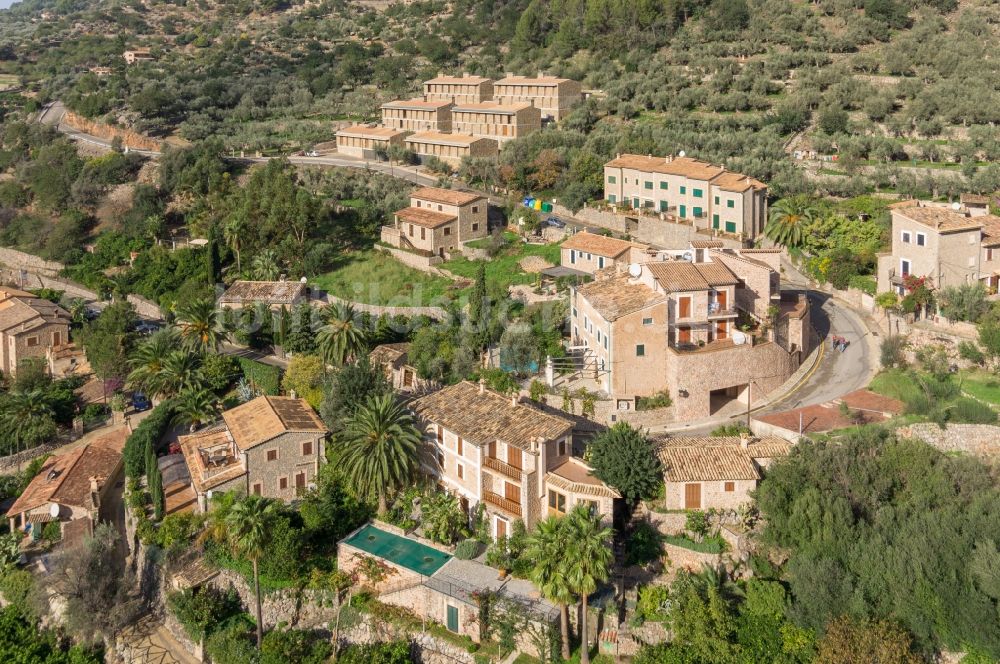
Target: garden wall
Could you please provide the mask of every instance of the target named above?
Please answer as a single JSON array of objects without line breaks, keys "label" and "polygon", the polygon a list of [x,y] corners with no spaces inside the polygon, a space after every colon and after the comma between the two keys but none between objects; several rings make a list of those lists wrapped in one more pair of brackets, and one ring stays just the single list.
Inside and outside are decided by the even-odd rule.
[{"label": "garden wall", "polygon": [[66,440],[58,440],[53,442],[49,443],[0,458],[0,474],[7,474],[21,470],[32,460],[43,455],[51,453],[67,442]]},{"label": "garden wall", "polygon": [[[289,589],[262,594],[262,620],[267,630],[282,622],[299,629],[307,629],[319,627],[325,623],[332,623],[336,621],[338,604],[335,594],[307,589]],[[254,590],[239,573],[223,568],[208,584],[225,591],[231,587],[235,590],[247,611],[253,614],[255,603]]]},{"label": "garden wall", "polygon": [[447,318],[447,312],[439,307],[415,307],[374,305],[344,300],[326,292],[318,299],[327,305],[338,303],[351,305],[356,311],[369,313],[376,317],[383,314],[389,316],[402,315],[407,317],[426,316],[439,320]]},{"label": "garden wall", "polygon": [[902,437],[917,438],[944,452],[961,452],[971,454],[986,460],[1000,460],[1000,426],[980,424],[947,424],[943,429],[935,423],[918,423],[899,428],[896,432]]},{"label": "garden wall", "polygon": [[36,272],[52,276],[56,276],[64,268],[63,264],[52,261],[48,261],[40,257],[13,249],[4,247],[0,247],[0,263],[14,269],[25,270],[31,272]]},{"label": "garden wall", "polygon": [[[555,214],[576,219],[586,224],[598,226],[623,234],[628,234],[637,241],[670,249],[685,249],[691,241],[702,240],[716,240],[722,242],[725,248],[739,248],[744,245],[740,240],[714,235],[706,229],[697,229],[693,226],[676,222],[663,218],[639,214],[627,215],[586,207],[574,213],[567,208],[557,204],[552,207]],[[626,223],[626,219],[638,219],[637,225],[633,222]]]},{"label": "garden wall", "polygon": [[147,299],[135,294],[128,294],[126,300],[132,304],[139,316],[146,318],[154,319],[158,320],[162,319],[162,314],[159,305]]}]

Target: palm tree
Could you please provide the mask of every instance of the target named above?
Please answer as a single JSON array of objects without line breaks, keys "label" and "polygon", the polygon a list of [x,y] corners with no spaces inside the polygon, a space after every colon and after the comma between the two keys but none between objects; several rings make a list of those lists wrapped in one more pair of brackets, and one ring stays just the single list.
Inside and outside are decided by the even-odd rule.
[{"label": "palm tree", "polygon": [[280,270],[277,253],[274,249],[266,249],[261,251],[252,258],[250,269],[250,277],[255,280],[262,281],[275,281],[279,276]]},{"label": "palm tree", "polygon": [[181,350],[174,350],[167,355],[155,381],[157,389],[156,394],[164,398],[175,396],[185,391],[201,389],[204,385],[204,377],[201,371],[201,358],[189,352]]},{"label": "palm tree", "polygon": [[335,451],[343,469],[360,495],[377,498],[379,515],[387,510],[387,494],[405,486],[411,479],[418,463],[422,437],[414,423],[413,417],[394,398],[392,394],[372,397],[349,418],[335,445]]},{"label": "palm tree", "polygon": [[38,389],[26,392],[16,391],[9,393],[4,400],[1,417],[6,429],[12,434],[14,452],[19,451],[23,443],[25,450],[31,444],[38,444],[55,435],[56,429],[54,418],[55,413],[42,390]]},{"label": "palm tree", "polygon": [[175,424],[182,424],[188,426],[190,431],[194,432],[198,426],[214,420],[217,414],[217,401],[215,395],[208,389],[189,389],[180,393],[174,407],[175,413],[173,420]]},{"label": "palm tree", "polygon": [[790,247],[796,247],[802,244],[806,228],[814,219],[817,213],[812,200],[806,196],[800,195],[781,199],[771,209],[768,222],[764,229],[764,234],[774,242]]},{"label": "palm tree", "polygon": [[263,632],[261,599],[258,562],[266,547],[269,538],[270,526],[278,511],[277,505],[269,499],[256,495],[249,495],[234,504],[227,515],[226,524],[229,529],[228,540],[235,553],[249,559],[252,564],[256,605],[256,621],[257,649],[261,648]]},{"label": "palm tree", "polygon": [[326,362],[338,366],[343,365],[349,358],[358,356],[365,350],[367,343],[367,335],[358,322],[356,313],[352,305],[336,304],[331,307],[327,322],[319,330],[317,334],[317,341],[321,354]]},{"label": "palm tree", "polygon": [[223,237],[227,245],[232,249],[236,256],[237,262],[237,273],[241,272],[241,252],[243,237],[247,231],[248,223],[247,215],[245,209],[238,209],[224,222],[223,231]]},{"label": "palm tree", "polygon": [[130,386],[149,394],[160,394],[164,368],[168,356],[178,348],[179,342],[178,334],[174,328],[165,328],[156,332],[139,346],[129,360],[129,364],[132,369],[128,376],[127,381]]},{"label": "palm tree", "polygon": [[570,642],[568,606],[573,600],[573,589],[567,576],[567,568],[565,556],[570,543],[568,539],[568,530],[560,517],[549,517],[538,524],[535,531],[529,536],[524,555],[535,563],[528,576],[544,597],[560,607],[562,644],[561,649],[562,658],[567,661],[570,657]]},{"label": "palm tree", "polygon": [[613,555],[610,546],[612,530],[601,525],[600,516],[587,507],[579,504],[565,520],[569,544],[564,558],[568,565],[567,576],[573,591],[581,597],[582,611],[580,626],[581,650],[581,664],[589,664],[589,653],[587,633],[587,604],[589,595],[595,592],[599,583],[607,580]]},{"label": "palm tree", "polygon": [[177,311],[181,340],[185,347],[202,353],[216,350],[224,336],[224,327],[221,314],[216,308],[214,302],[208,298],[202,298],[186,304]]}]

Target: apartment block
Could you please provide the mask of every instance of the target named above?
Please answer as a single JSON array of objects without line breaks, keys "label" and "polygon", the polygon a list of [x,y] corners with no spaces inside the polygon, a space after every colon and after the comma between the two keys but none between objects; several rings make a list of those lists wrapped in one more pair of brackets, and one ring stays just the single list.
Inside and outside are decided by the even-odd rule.
[{"label": "apartment block", "polygon": [[453,105],[450,101],[417,99],[391,101],[381,106],[382,124],[386,128],[410,132],[451,132],[451,110]]},{"label": "apartment block", "polygon": [[493,88],[494,102],[504,105],[531,103],[539,109],[543,118],[558,121],[564,118],[574,106],[582,100],[581,83],[570,79],[542,76],[532,78],[509,75],[495,82]]},{"label": "apartment block", "polygon": [[762,231],[767,219],[767,186],[757,180],[712,164],[687,157],[658,157],[627,154],[620,154],[604,166],[605,199],[609,204],[629,209],[666,213],[682,220],[688,220],[696,227],[737,235],[746,239],[755,239]]},{"label": "apartment block", "polygon": [[981,282],[994,293],[1000,285],[1000,217],[986,213],[987,209],[959,204],[949,205],[919,201],[905,201],[890,205],[892,223],[892,252],[878,256],[878,288],[880,292],[892,290],[903,296],[907,292],[904,283],[907,276],[926,277],[934,288],[941,289],[969,283]]},{"label": "apartment block", "polygon": [[465,73],[460,77],[442,75],[424,82],[423,87],[424,99],[431,100],[450,101],[458,105],[478,104],[492,100],[493,94],[493,83],[491,79]]},{"label": "apartment block", "polygon": [[495,158],[498,154],[498,144],[496,140],[464,134],[454,134],[435,132],[422,132],[407,137],[405,141],[406,148],[421,158],[432,156],[436,157],[456,167],[460,165],[462,159],[468,157],[478,157]]},{"label": "apartment block", "polygon": [[648,262],[651,258],[648,246],[633,242],[614,238],[584,231],[575,234],[561,244],[561,265],[592,275],[598,270],[608,267]]},{"label": "apartment block", "polygon": [[192,434],[179,437],[179,444],[188,468],[199,511],[209,510],[211,494],[234,490],[289,502],[302,495],[314,481],[325,457],[324,446],[328,430],[305,400],[288,397],[262,396],[223,412],[222,422]]},{"label": "apartment block", "polygon": [[445,253],[453,251],[464,242],[485,237],[487,233],[487,200],[478,194],[432,187],[425,187],[412,192],[409,207],[396,211],[393,226],[382,228],[382,240],[392,246],[429,256],[444,257]]},{"label": "apartment block", "polygon": [[356,125],[336,131],[336,138],[337,149],[339,153],[365,159],[375,159],[379,153],[387,153],[392,146],[403,147],[407,131],[385,127],[372,127],[364,125]]},{"label": "apartment block", "polygon": [[434,451],[435,463],[424,470],[437,478],[446,489],[459,497],[464,508],[469,512],[481,503],[486,507],[492,537],[497,538],[509,535],[515,520],[522,520],[528,529],[549,515],[562,516],[579,504],[586,504],[610,523],[618,493],[593,476],[592,471],[582,460],[572,456],[573,425],[570,421],[512,397],[505,396],[479,385],[466,381],[415,400],[411,405],[425,431],[425,439]]},{"label": "apartment block", "polygon": [[[808,317],[808,300],[794,295],[782,300],[779,272],[768,263],[738,250],[704,249],[699,254],[701,261],[673,260],[638,263],[597,272],[594,281],[571,289],[571,344],[583,349],[586,365],[594,370],[603,391],[627,407],[628,400],[665,391],[671,394],[679,419],[707,417],[733,401],[749,402],[776,388],[791,375],[814,344]],[[735,328],[741,312],[760,325],[758,335],[747,334]],[[769,313],[773,305],[779,311],[773,324]]]},{"label": "apartment block", "polygon": [[538,108],[529,103],[502,105],[491,102],[477,104],[457,105],[452,109],[452,127],[454,132],[495,139],[500,143],[525,136],[541,128],[541,114]]}]

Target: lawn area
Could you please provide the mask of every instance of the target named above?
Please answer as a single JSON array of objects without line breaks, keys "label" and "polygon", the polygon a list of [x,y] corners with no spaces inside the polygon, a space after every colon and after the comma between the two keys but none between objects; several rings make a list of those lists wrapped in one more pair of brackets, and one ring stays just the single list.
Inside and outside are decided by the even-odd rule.
[{"label": "lawn area", "polygon": [[921,398],[924,394],[922,389],[918,383],[914,381],[912,375],[907,372],[897,369],[892,369],[881,373],[874,377],[869,387],[874,392],[893,398],[898,399],[906,403],[911,403]]},{"label": "lawn area", "polygon": [[728,550],[728,545],[722,537],[716,536],[705,536],[701,542],[697,542],[683,535],[666,535],[662,538],[665,543],[702,553],[708,553],[712,554],[721,553]]},{"label": "lawn area", "polygon": [[976,398],[989,403],[1000,405],[1000,377],[992,373],[979,370],[963,372],[961,385],[962,391]]},{"label": "lawn area", "polygon": [[345,264],[333,271],[319,276],[314,280],[314,284],[338,298],[375,305],[414,306],[429,306],[440,305],[447,294],[454,295],[455,283],[446,278],[435,276],[401,264],[389,255],[375,250],[357,252],[345,258]]},{"label": "lawn area", "polygon": [[[532,245],[513,241],[502,254],[486,262],[486,275],[489,282],[505,286],[534,283],[537,278],[534,274],[525,273],[519,266],[519,261],[528,256],[540,256],[553,265],[558,265],[560,261],[560,248],[558,244]],[[461,257],[442,263],[440,267],[454,274],[475,280],[481,261],[474,261]],[[509,235],[516,239],[514,234]],[[488,242],[487,238],[482,242]]]}]

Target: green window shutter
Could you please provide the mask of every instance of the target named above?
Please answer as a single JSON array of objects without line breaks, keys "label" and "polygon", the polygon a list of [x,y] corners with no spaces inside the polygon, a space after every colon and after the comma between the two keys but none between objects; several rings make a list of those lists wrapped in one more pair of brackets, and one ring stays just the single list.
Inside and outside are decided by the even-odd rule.
[{"label": "green window shutter", "polygon": [[684,185],[680,186],[680,193],[683,194],[681,195],[686,194],[686,186],[682,186]]},{"label": "green window shutter", "polygon": [[686,205],[680,205],[679,208],[679,216],[682,218],[686,218]]},{"label": "green window shutter", "polygon": [[613,204],[616,203],[616,195],[612,194],[611,193],[608,197],[608,201]]},{"label": "green window shutter", "polygon": [[665,212],[667,211],[669,206],[667,201],[663,200],[661,200],[659,204],[659,208],[661,212]]},{"label": "green window shutter", "polygon": [[699,198],[703,197],[703,189],[699,189],[695,188],[697,189],[693,189],[693,196],[695,197],[699,197]]},{"label": "green window shutter", "polygon": [[714,204],[717,205],[720,203],[720,199],[719,196],[715,196],[714,199]]},{"label": "green window shutter", "polygon": [[735,201],[733,200],[727,200],[727,208],[734,208],[735,206]]},{"label": "green window shutter", "polygon": [[668,188],[668,182],[662,180],[659,184],[659,188],[662,190],[667,190]]},{"label": "green window shutter", "polygon": [[447,624],[447,629],[452,632],[459,632],[459,617],[458,608],[453,606],[447,605],[447,612],[446,620]]},{"label": "green window shutter", "polygon": [[720,219],[718,214],[713,214],[713,228],[715,229],[719,229],[720,227]]},{"label": "green window shutter", "polygon": [[609,184],[615,184],[616,182],[616,176],[610,175],[609,175],[607,179]]},{"label": "green window shutter", "polygon": [[648,190],[652,190],[653,188],[653,182],[651,181],[645,181],[644,184],[644,188]]},{"label": "green window shutter", "polygon": [[725,221],[725,227],[726,232],[735,233],[737,232],[736,222]]},{"label": "green window shutter", "polygon": [[696,217],[701,217],[702,215],[702,208],[700,207],[693,207],[693,216]]}]

